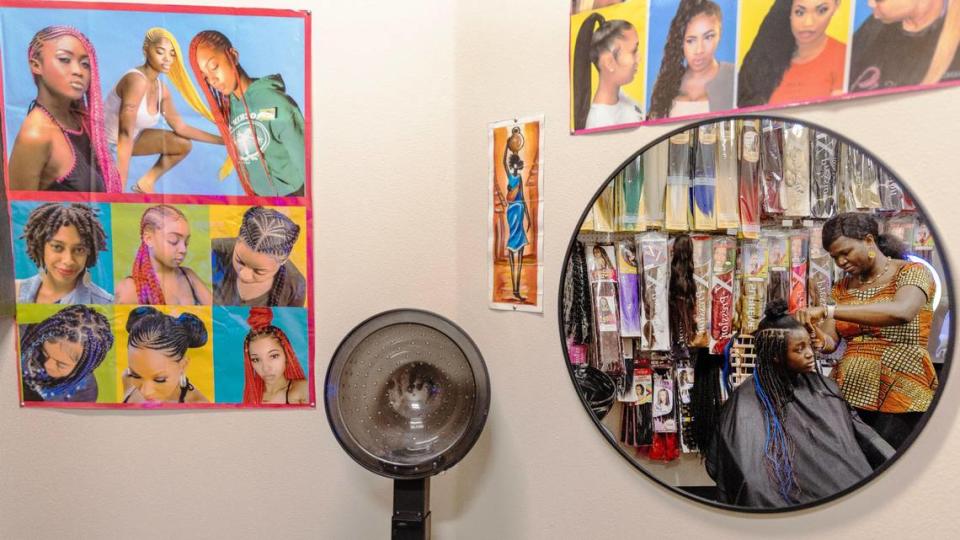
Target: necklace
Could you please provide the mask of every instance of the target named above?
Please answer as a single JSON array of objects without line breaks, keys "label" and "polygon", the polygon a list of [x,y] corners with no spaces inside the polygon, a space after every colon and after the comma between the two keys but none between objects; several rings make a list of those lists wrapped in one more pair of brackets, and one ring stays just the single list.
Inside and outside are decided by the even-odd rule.
[{"label": "necklace", "polygon": [[885,274],[890,264],[890,258],[888,258],[882,270],[873,277],[872,279],[868,280],[861,278],[861,283],[865,285],[870,285],[877,281],[881,276]]}]

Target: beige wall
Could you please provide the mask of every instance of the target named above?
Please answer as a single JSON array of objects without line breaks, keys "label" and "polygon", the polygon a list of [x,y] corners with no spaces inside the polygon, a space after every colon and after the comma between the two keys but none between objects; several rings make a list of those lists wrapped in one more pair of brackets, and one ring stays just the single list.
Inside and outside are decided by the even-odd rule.
[{"label": "beige wall", "polygon": [[[282,2],[314,11],[315,218],[318,392],[330,356],[342,336],[364,317],[385,309],[407,306],[426,308],[451,317],[472,335],[484,354],[492,377],[493,401],[486,431],[466,461],[433,481],[434,526],[437,538],[508,538],[727,537],[758,538],[920,536],[943,538],[954,534],[952,493],[960,482],[960,428],[955,427],[960,392],[949,383],[940,408],[917,443],[894,467],[866,488],[826,507],[781,517],[751,517],[708,509],[657,487],[629,465],[604,441],[578,402],[563,365],[556,313],[560,261],[583,206],[605,177],[631,153],[669,128],[646,128],[608,135],[568,136],[566,0],[552,0],[431,2]],[[0,373],[0,538],[382,538],[388,534],[392,484],[361,469],[342,452],[329,430],[323,409],[304,411],[159,413],[22,410],[17,406],[13,344],[7,324],[0,348],[5,359]],[[492,311],[486,308],[487,122],[542,112],[546,114],[544,177],[545,209],[544,315]],[[945,234],[951,264],[960,267],[954,236],[959,227],[960,88],[792,110],[791,115],[823,124],[861,143],[885,161],[911,185]]]}]

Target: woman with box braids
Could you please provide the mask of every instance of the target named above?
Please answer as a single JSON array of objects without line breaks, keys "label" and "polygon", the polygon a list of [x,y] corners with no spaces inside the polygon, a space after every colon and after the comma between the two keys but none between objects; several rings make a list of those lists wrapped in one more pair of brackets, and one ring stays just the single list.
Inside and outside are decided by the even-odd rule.
[{"label": "woman with box braids", "polygon": [[75,304],[60,311],[41,322],[21,327],[20,342],[23,397],[24,401],[48,401],[93,402],[98,399],[98,387],[93,372],[102,363],[114,340],[110,324],[105,316],[89,307]]},{"label": "woman with box braids", "polygon": [[97,57],[94,47],[85,35],[74,28],[66,26],[48,26],[35,34],[28,47],[27,58],[37,89],[37,96],[32,103],[11,151],[9,167],[11,189],[119,193],[122,188],[119,175],[111,157],[105,134],[103,106]]},{"label": "woman with box braids", "polygon": [[723,407],[714,437],[706,455],[707,472],[717,483],[720,501],[749,507],[780,508],[808,503],[843,491],[858,483],[894,453],[893,448],[860,419],[840,395],[836,383],[817,372],[810,334],[802,324],[787,313],[787,303],[779,300],[769,304],[756,334],[756,366],[754,374],[736,389]]}]

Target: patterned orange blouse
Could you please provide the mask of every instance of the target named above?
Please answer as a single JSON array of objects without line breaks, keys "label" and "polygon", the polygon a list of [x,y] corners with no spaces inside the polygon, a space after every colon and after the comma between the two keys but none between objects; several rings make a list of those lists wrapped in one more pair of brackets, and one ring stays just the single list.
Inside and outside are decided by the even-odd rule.
[{"label": "patterned orange blouse", "polygon": [[833,375],[840,387],[846,400],[856,408],[887,413],[924,412],[929,407],[938,382],[927,347],[933,312],[935,284],[927,269],[921,263],[904,264],[890,282],[873,288],[849,289],[850,276],[845,277],[833,287],[833,297],[838,305],[858,305],[892,301],[898,289],[907,286],[916,286],[925,293],[927,300],[913,320],[902,324],[879,327],[840,321],[836,321],[837,333],[847,341],[847,347]]}]

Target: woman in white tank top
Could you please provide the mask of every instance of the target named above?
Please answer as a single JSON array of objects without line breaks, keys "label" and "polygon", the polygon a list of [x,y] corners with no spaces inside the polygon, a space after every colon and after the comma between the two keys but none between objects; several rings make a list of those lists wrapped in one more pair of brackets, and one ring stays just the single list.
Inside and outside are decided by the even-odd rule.
[{"label": "woman in white tank top", "polygon": [[[182,61],[178,43],[166,29],[152,27],[146,34],[143,44],[145,64],[125,72],[105,101],[105,129],[108,142],[113,150],[123,185],[127,185],[131,156],[160,155],[156,162],[130,189],[140,193],[153,193],[159,177],[183,160],[191,150],[193,140],[214,144],[224,144],[221,137],[187,125],[175,108],[168,88],[160,81],[159,76],[165,73],[191,107],[212,122],[211,115],[191,83]],[[161,114],[173,131],[157,128]]]}]

